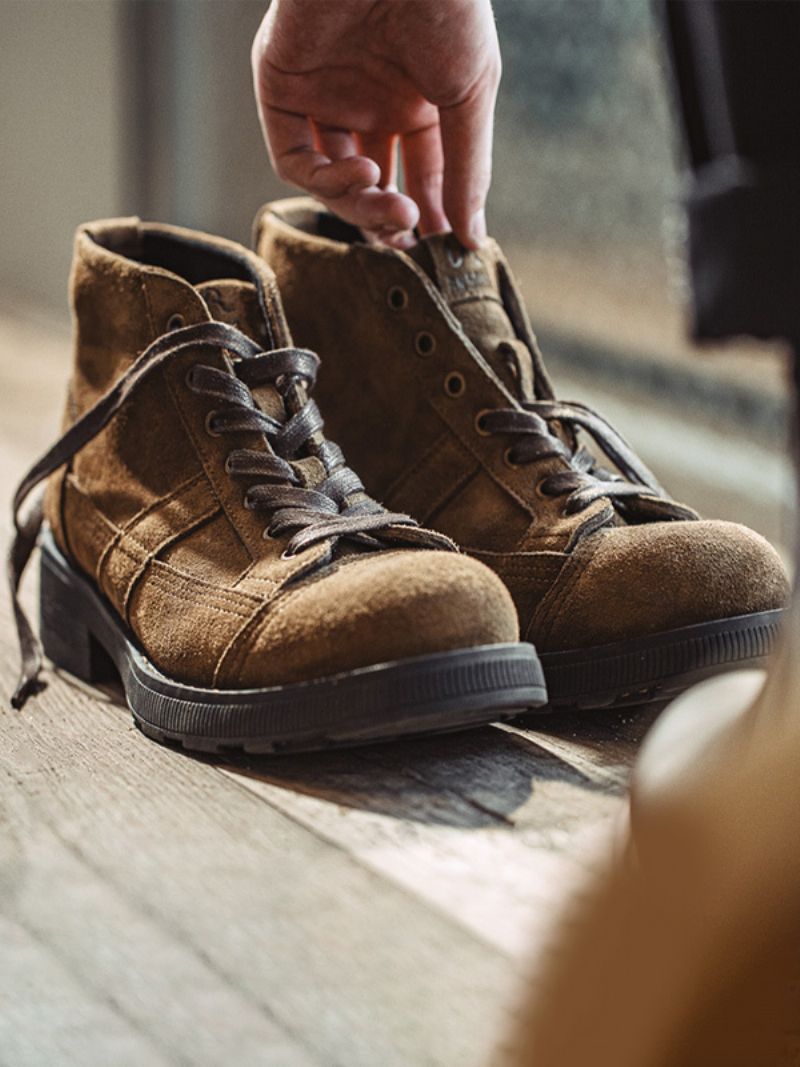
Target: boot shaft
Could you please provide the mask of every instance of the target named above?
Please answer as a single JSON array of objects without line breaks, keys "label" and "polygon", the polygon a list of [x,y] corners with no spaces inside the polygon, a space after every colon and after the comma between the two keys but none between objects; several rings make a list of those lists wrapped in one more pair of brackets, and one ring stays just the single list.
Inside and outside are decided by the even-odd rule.
[{"label": "boot shaft", "polygon": [[[192,325],[216,321],[229,322],[269,349],[291,343],[272,271],[254,255],[231,242],[175,227],[145,223],[133,218],[90,223],[77,231],[70,285],[74,338],[74,356],[64,421],[69,426],[86,411],[130,368],[140,354],[162,335]],[[46,496],[46,517],[59,543],[88,573],[95,574],[110,530],[124,529],[169,499],[188,527],[213,510],[217,501],[251,553],[264,554],[263,523],[241,507],[241,488],[224,476],[225,457],[231,442],[205,432],[212,405],[186,388],[185,375],[199,357],[190,349],[156,371],[119,415],[75,456],[69,466],[52,476]],[[231,367],[220,351],[203,351],[203,362],[224,371]],[[283,406],[273,390],[262,390],[262,398],[277,413]],[[259,447],[258,435],[249,435],[241,445]]]},{"label": "boot shaft", "polygon": [[300,343],[315,347],[322,359],[318,394],[330,412],[331,429],[357,463],[370,493],[447,533],[471,551],[564,550],[582,531],[612,517],[607,501],[599,500],[577,515],[564,514],[561,502],[536,491],[542,479],[569,470],[569,463],[557,455],[544,456],[534,465],[517,466],[509,442],[487,435],[481,416],[498,408],[520,410],[523,400],[552,397],[552,391],[508,264],[494,241],[479,253],[466,253],[448,236],[427,237],[409,254],[364,243],[357,231],[332,218],[311,200],[298,199],[265,206],[256,220],[256,249],[276,271],[290,324]]}]

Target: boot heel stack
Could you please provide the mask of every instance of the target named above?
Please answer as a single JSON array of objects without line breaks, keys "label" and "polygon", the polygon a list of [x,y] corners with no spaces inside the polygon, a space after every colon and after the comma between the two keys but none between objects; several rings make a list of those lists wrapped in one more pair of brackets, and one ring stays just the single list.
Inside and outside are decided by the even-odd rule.
[{"label": "boot heel stack", "polygon": [[79,611],[79,600],[66,575],[59,572],[49,561],[46,553],[42,553],[40,569],[39,607],[41,643],[46,656],[56,666],[88,683],[96,682],[109,676],[108,658],[81,617]]}]

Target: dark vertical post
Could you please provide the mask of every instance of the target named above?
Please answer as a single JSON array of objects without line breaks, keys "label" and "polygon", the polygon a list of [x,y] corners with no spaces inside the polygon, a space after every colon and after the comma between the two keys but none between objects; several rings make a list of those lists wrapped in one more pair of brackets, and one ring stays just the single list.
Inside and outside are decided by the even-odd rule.
[{"label": "dark vertical post", "polygon": [[698,341],[744,335],[765,339],[800,337],[800,55],[800,4],[793,0],[662,0],[662,9],[691,168],[687,207],[689,220],[689,258],[694,310],[693,332]]}]

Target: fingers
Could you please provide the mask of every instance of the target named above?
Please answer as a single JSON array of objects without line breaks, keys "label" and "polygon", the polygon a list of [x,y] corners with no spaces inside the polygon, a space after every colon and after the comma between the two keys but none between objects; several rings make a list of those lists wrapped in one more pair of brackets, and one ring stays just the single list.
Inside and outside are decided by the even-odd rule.
[{"label": "fingers", "polygon": [[420,214],[419,230],[422,235],[447,231],[450,227],[443,205],[443,187],[444,161],[440,130],[437,123],[405,135],[402,140],[402,149],[406,191],[418,206]]},{"label": "fingers", "polygon": [[365,143],[360,152],[357,138],[346,128],[316,124],[304,114],[273,106],[268,99],[261,44],[263,37],[257,34],[253,49],[253,73],[257,103],[264,137],[274,170],[281,179],[300,188],[321,200],[328,208],[346,221],[383,239],[405,246],[409,241],[409,233],[417,224],[420,213],[412,200],[396,191],[395,140],[389,137],[365,136]]},{"label": "fingers", "polygon": [[[378,232],[392,234],[413,229],[418,219],[417,207],[407,196],[379,189],[380,171],[374,160],[358,155],[343,155],[351,150],[348,132],[332,128],[320,128],[315,135],[311,125],[305,117],[268,107],[264,111],[264,122],[270,155],[276,172],[281,179],[298,186],[316,197],[339,216],[356,226]],[[339,159],[320,151],[323,147]]]},{"label": "fingers", "polygon": [[354,137],[350,131],[337,127],[323,125],[312,120],[311,124],[315,143],[318,149],[331,160],[338,160],[353,157],[359,154]]},{"label": "fingers", "polygon": [[484,208],[491,180],[491,167],[494,107],[499,76],[499,63],[497,72],[481,83],[477,91],[460,103],[440,109],[441,138],[444,158],[443,199],[444,211],[456,235],[465,247],[476,248],[485,241],[486,231]]},{"label": "fingers", "polygon": [[350,191],[375,185],[379,179],[379,170],[373,161],[356,155],[333,160],[315,147],[312,128],[306,117],[267,106],[262,112],[268,149],[274,169],[280,178],[322,198],[344,196]]},{"label": "fingers", "polygon": [[393,136],[377,133],[358,134],[358,141],[362,155],[372,159],[380,169],[380,176],[379,186],[384,189],[397,189],[397,139]]}]

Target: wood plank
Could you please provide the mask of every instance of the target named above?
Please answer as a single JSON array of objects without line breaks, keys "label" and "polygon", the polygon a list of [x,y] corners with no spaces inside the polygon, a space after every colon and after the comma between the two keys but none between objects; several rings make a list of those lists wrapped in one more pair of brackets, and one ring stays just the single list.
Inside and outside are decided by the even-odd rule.
[{"label": "wood plank", "polygon": [[[27,822],[43,826],[117,895],[205,961],[216,975],[327,1065],[484,1064],[497,1035],[503,1031],[518,975],[505,959],[452,921],[265,803],[209,765],[152,744],[135,731],[125,710],[97,700],[57,677],[22,713],[0,712],[0,762],[29,806]],[[37,875],[51,886],[54,909],[70,907],[63,887]],[[81,951],[78,933],[62,942],[72,958]],[[0,651],[0,673],[7,679],[11,664],[7,646]],[[149,1000],[155,1010],[164,997]]]},{"label": "wood plank", "polygon": [[2,946],[2,965],[0,969],[0,1063],[5,1067],[102,1067],[111,1063],[118,1067],[166,1067],[175,1062],[165,1057],[154,1041],[119,1014],[107,998],[97,996],[79,982],[69,966],[65,966],[49,946],[19,924],[0,914],[0,942]]},{"label": "wood plank", "polygon": [[[24,835],[17,834],[17,856],[4,867],[13,883],[2,896],[0,920],[11,927],[15,943],[26,949],[31,941],[49,958],[41,961],[27,951],[5,958],[0,980],[4,1001],[10,990],[21,989],[26,994],[18,998],[16,1031],[27,1045],[13,1056],[14,1065],[53,1062],[219,1064],[235,1049],[237,1065],[257,1067],[267,1061],[276,1067],[312,1067],[320,1062],[291,1037],[248,996],[235,988],[198,952],[124,890],[98,874],[78,851],[66,845],[38,815],[29,795],[7,773],[0,778],[0,793],[5,811],[16,809],[13,824],[26,827]],[[61,972],[52,982],[56,1004],[42,1003],[34,992],[54,963]],[[80,1023],[80,1038],[58,998],[58,990],[78,986],[71,1012]],[[75,1047],[62,1049],[65,1028]],[[15,1047],[10,1041],[0,1039],[0,1048]],[[43,1055],[49,1049],[58,1049],[58,1055]]]},{"label": "wood plank", "polygon": [[491,727],[446,737],[415,740],[319,758],[297,757],[282,760],[247,757],[227,762],[227,771],[259,796],[360,859],[373,870],[407,888],[510,957],[526,961],[545,937],[554,906],[592,869],[607,829],[624,808],[623,798],[540,748],[522,735]]}]

